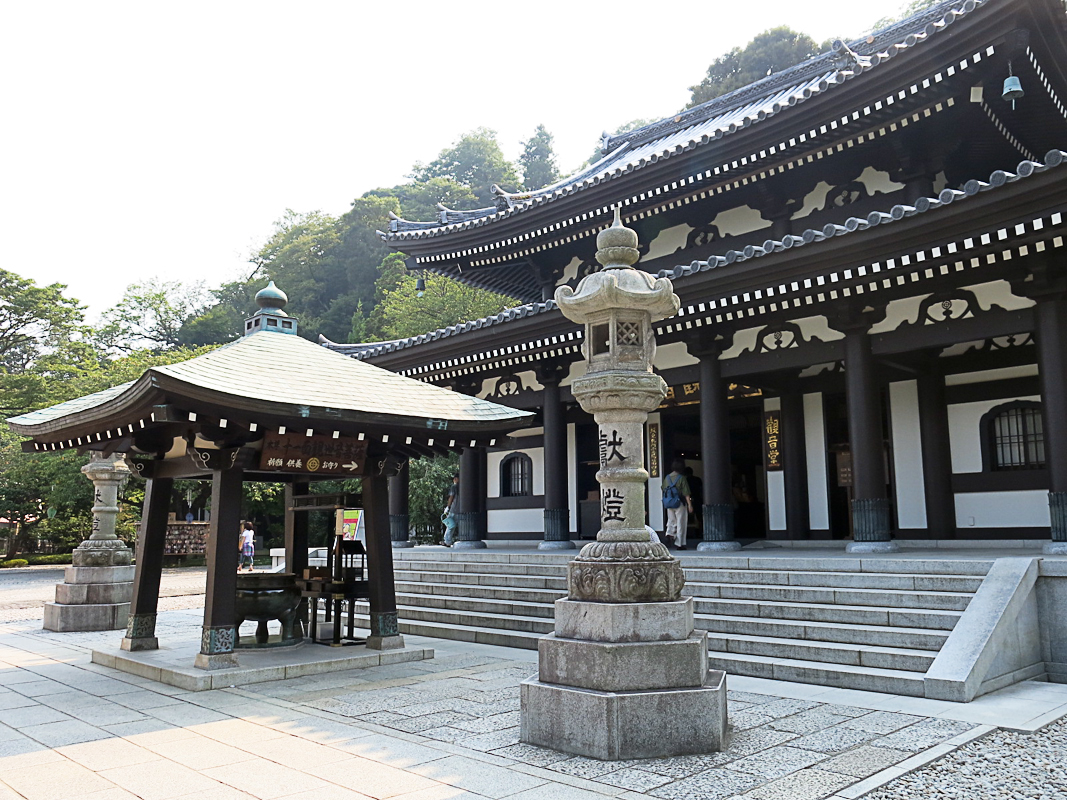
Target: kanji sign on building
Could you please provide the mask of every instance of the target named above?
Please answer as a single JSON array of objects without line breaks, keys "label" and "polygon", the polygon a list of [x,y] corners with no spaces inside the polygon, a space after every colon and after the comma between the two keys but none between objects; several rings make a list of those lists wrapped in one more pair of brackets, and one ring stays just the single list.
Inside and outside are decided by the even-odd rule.
[{"label": "kanji sign on building", "polygon": [[366,443],[351,438],[322,436],[304,436],[297,434],[267,433],[264,439],[264,444],[260,459],[260,469],[266,471],[293,472],[318,474],[363,475],[366,463]]},{"label": "kanji sign on building", "polygon": [[766,469],[770,471],[783,469],[780,430],[781,425],[780,412],[776,410],[767,410],[764,414],[764,436]]}]

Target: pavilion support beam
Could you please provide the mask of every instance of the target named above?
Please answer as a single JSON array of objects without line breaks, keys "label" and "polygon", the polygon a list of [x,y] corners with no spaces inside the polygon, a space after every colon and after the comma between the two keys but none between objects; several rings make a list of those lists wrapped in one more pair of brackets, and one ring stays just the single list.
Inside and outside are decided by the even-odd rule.
[{"label": "pavilion support beam", "polygon": [[[294,512],[295,497],[308,495],[310,491],[310,483],[306,481],[295,481],[285,485],[284,492],[285,513],[284,522],[285,570],[294,575],[296,580],[300,580],[308,565],[309,523],[308,512]],[[306,632],[308,620],[307,613],[307,601],[305,597],[298,610],[297,617]]]},{"label": "pavilion support beam", "polygon": [[846,401],[853,476],[853,490],[852,511],[854,539],[846,548],[846,552],[865,553],[895,552],[900,548],[892,541],[891,506],[886,487],[881,399],[869,337],[865,327],[847,330],[845,340]]},{"label": "pavilion support beam", "polygon": [[478,447],[465,447],[462,452],[460,458],[459,511],[456,515],[457,523],[457,535],[453,547],[457,549],[479,549],[487,547],[479,533],[478,525],[479,517],[479,501],[478,494],[480,486]]},{"label": "pavilion support beam", "polygon": [[415,543],[409,538],[410,534],[409,496],[410,480],[409,461],[406,461],[396,475],[388,478],[389,521],[391,546],[395,548],[408,548],[413,547]]},{"label": "pavilion support beam", "polygon": [[207,544],[207,580],[204,617],[200,652],[195,659],[195,666],[204,669],[232,668],[238,665],[233,653],[237,638],[235,623],[236,583],[239,554],[238,548],[241,514],[243,472],[238,469],[212,471],[212,511]]},{"label": "pavilion support beam", "polygon": [[544,438],[544,540],[538,544],[538,550],[555,550],[572,549],[576,546],[570,539],[570,514],[568,506],[568,481],[567,428],[559,383],[566,373],[566,365],[553,364],[538,371],[538,379],[544,388],[542,394]]},{"label": "pavilion support beam", "polygon": [[701,398],[699,410],[704,497],[703,514],[703,537],[696,549],[703,551],[713,550],[721,551],[738,550],[742,545],[735,539],[734,512],[731,476],[731,456],[728,402],[728,382],[722,377],[722,364],[719,358],[721,347],[711,346],[695,352],[699,359]]},{"label": "pavilion support beam", "polygon": [[380,475],[366,475],[362,482],[364,504],[366,516],[366,546],[368,557],[370,634],[367,640],[367,648],[385,651],[404,647],[403,637],[399,634],[389,513],[389,494],[388,479]]},{"label": "pavilion support beam", "polygon": [[785,495],[787,534],[789,539],[807,539],[810,534],[810,522],[803,394],[795,384],[781,395],[781,417]]},{"label": "pavilion support beam", "polygon": [[936,364],[931,364],[917,376],[917,389],[926,517],[928,536],[933,539],[955,538],[956,526],[948,416],[945,395],[945,383],[943,374]]},{"label": "pavilion support beam", "polygon": [[128,651],[158,650],[158,640],[155,634],[157,611],[167,527],[173,484],[173,480],[168,478],[157,478],[146,481],[141,529],[136,548],[136,569],[126,634],[121,643],[121,649]]},{"label": "pavilion support beam", "polygon": [[1043,435],[1046,463],[1049,475],[1049,500],[1051,523],[1051,539],[1044,547],[1045,554],[1067,555],[1067,327],[1067,299],[1060,293],[1039,299],[1036,309],[1036,333],[1044,428]]}]

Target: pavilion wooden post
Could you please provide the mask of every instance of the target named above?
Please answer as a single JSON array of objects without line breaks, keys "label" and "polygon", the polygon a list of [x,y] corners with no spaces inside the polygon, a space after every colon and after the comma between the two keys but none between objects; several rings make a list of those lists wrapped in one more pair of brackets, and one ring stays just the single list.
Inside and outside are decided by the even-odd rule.
[{"label": "pavilion wooden post", "polygon": [[569,364],[550,361],[537,370],[537,377],[543,388],[542,397],[544,440],[544,458],[543,471],[545,504],[544,517],[544,539],[538,545],[539,550],[574,549],[575,545],[570,539],[570,514],[568,506],[568,480],[567,425],[564,415],[564,407],[561,400],[560,381],[567,373]]},{"label": "pavilion wooden post", "polygon": [[239,554],[238,546],[241,512],[243,471],[238,468],[227,470],[213,470],[212,476],[211,516],[207,547],[207,579],[204,618],[200,651],[195,660],[195,666],[204,669],[218,669],[238,666],[233,653],[237,637],[235,625],[236,583]]},{"label": "pavilion wooden post", "polygon": [[366,646],[371,649],[386,650],[402,648],[404,644],[403,637],[399,634],[395,590],[392,549],[389,531],[389,506],[388,479],[381,475],[365,475],[362,480],[363,501],[366,515],[366,546],[368,557],[370,634]]},{"label": "pavilion wooden post", "polygon": [[159,649],[155,629],[162,567],[173,480],[169,478],[151,478],[146,483],[141,529],[136,548],[136,566],[130,612],[128,619],[126,635],[121,642],[121,649],[128,651],[138,651]]},{"label": "pavilion wooden post", "polygon": [[[292,510],[294,505],[294,496],[305,496],[310,493],[310,483],[306,481],[294,481],[285,485],[284,501],[285,505],[285,557],[286,571],[293,574],[299,581],[308,565],[308,534],[309,518],[306,512],[297,513]],[[298,613],[298,618],[304,626],[305,634],[307,630],[307,599],[303,598]]]},{"label": "pavilion wooden post", "polygon": [[409,465],[406,461],[396,476],[391,476],[388,480],[389,508],[389,519],[391,546],[395,548],[407,548],[412,547],[416,544],[410,538],[409,492],[410,484],[410,476]]},{"label": "pavilion wooden post", "polygon": [[731,477],[731,457],[728,404],[728,383],[723,379],[720,359],[722,343],[705,340],[702,347],[694,346],[690,351],[699,358],[701,401],[699,409],[700,419],[701,453],[704,477],[703,536],[696,549],[703,551],[714,550],[725,551],[741,549],[741,545],[735,538],[735,523]]}]

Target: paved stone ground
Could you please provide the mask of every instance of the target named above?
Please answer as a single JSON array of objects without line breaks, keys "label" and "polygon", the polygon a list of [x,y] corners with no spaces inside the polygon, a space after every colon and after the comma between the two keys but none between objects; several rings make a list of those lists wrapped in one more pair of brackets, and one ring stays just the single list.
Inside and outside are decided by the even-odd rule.
[{"label": "paved stone ground", "polygon": [[[1063,798],[1067,733],[1060,722],[1030,736],[995,731],[991,726],[912,713],[786,697],[764,691],[730,691],[731,742],[724,753],[606,763],[518,743],[518,682],[534,672],[536,653],[409,636],[438,650],[431,660],[193,694],[89,663],[90,648],[117,645],[119,633],[58,634],[40,630],[37,620],[0,624],[0,799],[63,800],[284,798],[288,800],[480,800],[505,797],[520,800],[595,800],[604,797],[719,800],[838,800],[860,796],[888,776],[896,778],[872,798]],[[163,641],[199,630],[198,610],[161,612],[158,632]],[[905,771],[948,754],[910,775]],[[7,599],[0,575],[0,602]]]}]

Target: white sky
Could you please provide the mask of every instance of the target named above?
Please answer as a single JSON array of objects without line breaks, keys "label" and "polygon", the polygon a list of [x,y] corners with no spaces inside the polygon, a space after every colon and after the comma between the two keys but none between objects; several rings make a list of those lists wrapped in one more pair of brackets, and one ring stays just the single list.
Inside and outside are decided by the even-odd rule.
[{"label": "white sky", "polygon": [[466,131],[482,125],[496,129],[506,156],[514,159],[539,122],[553,134],[561,168],[571,171],[588,156],[602,132],[638,117],[665,117],[682,107],[714,58],[773,25],[786,24],[819,40],[860,36],[879,18],[898,12],[903,0],[834,3],[805,0],[670,2],[378,2],[145,2],[0,0],[0,74],[4,75],[0,186],[3,268],[43,283],[62,282],[96,317],[119,300],[127,284],[155,277],[216,285],[251,272],[247,257],[266,240],[285,208],[343,214],[353,198],[372,188],[402,183],[415,161],[429,161]]}]

